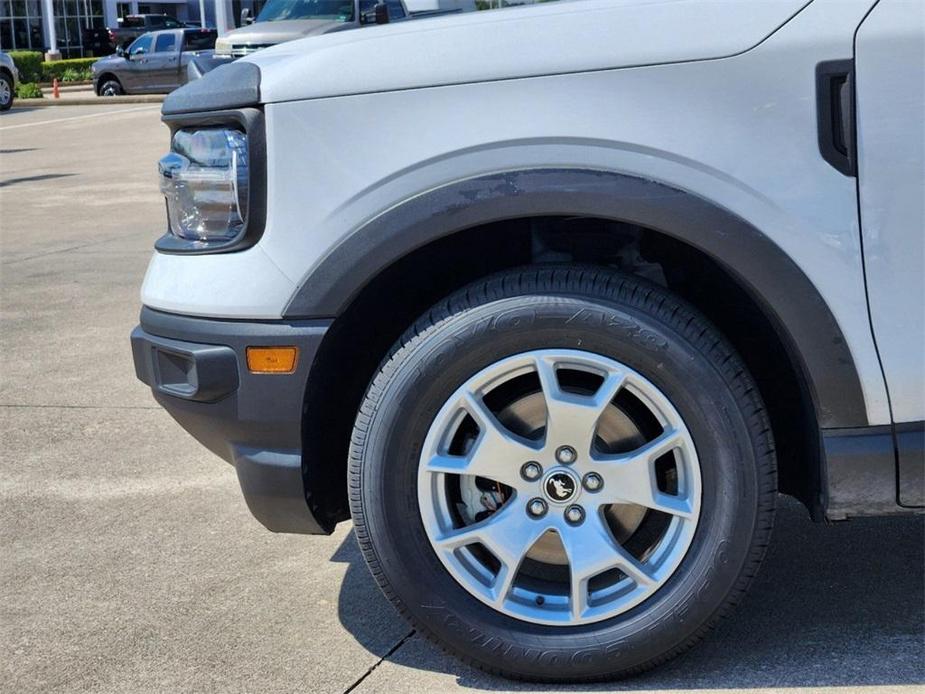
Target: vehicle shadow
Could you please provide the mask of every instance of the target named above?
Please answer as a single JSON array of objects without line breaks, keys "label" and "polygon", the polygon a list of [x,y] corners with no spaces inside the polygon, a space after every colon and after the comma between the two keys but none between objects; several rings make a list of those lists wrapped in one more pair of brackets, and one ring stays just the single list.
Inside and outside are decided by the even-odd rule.
[{"label": "vehicle shadow", "polygon": [[[810,523],[803,507],[781,496],[774,536],[762,569],[741,606],[699,645],[686,655],[650,673],[624,681],[576,687],[582,691],[766,688],[920,684],[925,682],[925,660],[922,656],[925,637],[925,612],[921,603],[925,594],[925,517],[867,518],[829,526]],[[341,591],[339,606],[341,623],[362,645],[382,656],[381,641],[366,625],[381,624],[381,619],[368,619],[370,613],[391,609],[386,600],[378,593],[351,534],[331,559],[350,563]],[[520,689],[555,691],[566,687],[519,684],[487,675],[446,656],[418,637],[399,648],[385,659],[399,666],[456,675],[458,685],[474,689],[515,691]]]},{"label": "vehicle shadow", "polygon": [[72,173],[50,173],[48,174],[44,174],[0,180],[0,188],[6,187],[22,183],[50,180],[75,176],[78,174]]}]

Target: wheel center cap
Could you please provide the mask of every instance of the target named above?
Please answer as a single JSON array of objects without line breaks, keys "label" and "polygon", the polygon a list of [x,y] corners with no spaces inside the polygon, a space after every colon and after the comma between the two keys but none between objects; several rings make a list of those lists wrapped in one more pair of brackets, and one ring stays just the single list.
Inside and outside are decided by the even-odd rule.
[{"label": "wheel center cap", "polygon": [[555,472],[547,477],[544,483],[544,490],[547,497],[554,503],[564,503],[570,501],[575,495],[578,486],[576,481],[570,474],[563,472]]}]

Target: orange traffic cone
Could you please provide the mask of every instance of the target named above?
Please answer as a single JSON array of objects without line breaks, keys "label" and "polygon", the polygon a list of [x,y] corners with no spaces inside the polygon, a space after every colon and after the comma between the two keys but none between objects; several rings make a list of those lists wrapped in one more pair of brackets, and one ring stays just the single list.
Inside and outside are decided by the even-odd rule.
[{"label": "orange traffic cone", "polygon": [[53,98],[57,99],[60,98],[59,80],[57,78],[53,78],[52,89]]}]

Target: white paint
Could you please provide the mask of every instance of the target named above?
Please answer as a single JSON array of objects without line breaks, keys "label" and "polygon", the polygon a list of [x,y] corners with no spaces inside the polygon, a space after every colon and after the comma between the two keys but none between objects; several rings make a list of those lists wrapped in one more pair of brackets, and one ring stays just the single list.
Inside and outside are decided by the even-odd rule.
[{"label": "white paint", "polygon": [[[862,264],[855,181],[831,167],[819,154],[814,74],[819,61],[852,58],[854,33],[874,0],[833,0],[735,3],[697,0],[619,2],[586,0],[420,21],[332,34],[271,48],[244,59],[261,65],[268,139],[268,217],[260,244],[244,253],[204,256],[156,255],[149,272],[145,297],[156,308],[200,315],[279,318],[293,295],[281,278],[261,285],[262,296],[234,279],[257,277],[271,267],[296,288],[348,235],[385,210],[439,186],[497,171],[541,167],[583,167],[649,178],[712,201],[758,227],[805,272],[837,320],[858,371],[870,425],[891,422],[886,391],[869,324]],[[344,135],[371,132],[375,138]]]},{"label": "white paint", "polygon": [[0,131],[4,131],[21,128],[34,127],[71,121],[81,120],[100,117],[110,117],[113,115],[144,111],[148,111],[161,108],[159,105],[148,106],[135,108],[113,110],[107,109],[95,113],[57,119],[53,119],[42,121],[0,127]]},{"label": "white paint", "polygon": [[856,72],[857,82],[860,203],[871,317],[889,389],[894,418],[898,423],[925,419],[925,239],[925,166],[925,74],[925,8],[919,1],[897,1],[880,3],[860,28],[857,38]]}]

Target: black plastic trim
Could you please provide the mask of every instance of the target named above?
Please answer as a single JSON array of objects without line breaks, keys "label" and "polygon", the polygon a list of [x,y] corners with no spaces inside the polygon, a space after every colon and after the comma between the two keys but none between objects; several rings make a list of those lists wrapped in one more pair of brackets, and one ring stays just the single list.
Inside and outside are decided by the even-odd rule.
[{"label": "black plastic trim", "polygon": [[[822,431],[827,477],[825,516],[831,520],[843,520],[851,517],[889,515],[915,512],[921,505],[903,503],[898,485],[897,468],[898,458],[906,457],[909,463],[918,463],[917,476],[909,479],[911,483],[925,484],[925,425],[921,422],[914,423],[827,430]],[[904,451],[898,457],[898,450]]]},{"label": "black plastic trim", "polygon": [[184,114],[199,113],[207,111],[236,109],[260,105],[260,89],[261,75],[259,67],[255,64],[246,62],[232,62],[210,71],[201,78],[190,82],[167,95],[162,105],[161,113],[165,116]]},{"label": "black plastic trim", "polygon": [[892,426],[880,426],[827,430],[823,431],[823,448],[825,459],[827,479],[825,505],[825,517],[831,520],[843,520],[849,517],[868,515],[880,515],[901,512],[896,496],[896,462]]},{"label": "black plastic trim", "polygon": [[198,402],[215,402],[235,392],[239,386],[236,355],[232,349],[222,346],[193,344],[164,338],[152,342],[139,326],[130,335],[137,377],[154,389],[166,395]]},{"label": "black plastic trim", "polygon": [[854,60],[835,60],[818,63],[816,70],[818,142],[821,155],[831,165],[846,176],[856,176],[856,128],[855,121]]},{"label": "black plastic trim", "polygon": [[249,510],[265,527],[274,532],[302,534],[330,534],[334,527],[325,524],[310,510],[304,491],[302,468],[302,456],[300,450],[267,450],[235,445],[234,450],[234,463],[239,483]]},{"label": "black plastic trim", "polygon": [[925,507],[925,421],[896,424],[895,428],[897,460],[899,503],[904,506],[918,508]]},{"label": "black plastic trim", "polygon": [[[316,352],[331,321],[238,321],[198,318],[161,312],[145,307],[141,313],[141,325],[132,332],[132,345],[137,377],[151,387],[155,398],[178,423],[206,447],[235,466],[245,499],[254,516],[271,531],[310,534],[328,534],[334,525],[318,513],[304,482],[302,451],[302,420],[305,389]],[[293,374],[253,374],[246,367],[247,346],[295,345],[300,351]],[[185,361],[165,378],[163,370],[158,368],[158,358],[165,354]]]},{"label": "black plastic trim", "polygon": [[729,211],[688,192],[653,181],[612,172],[578,169],[535,169],[487,175],[447,185],[393,207],[350,235],[315,267],[286,307],[285,316],[339,316],[363,287],[388,266],[411,251],[439,238],[487,223],[516,218],[544,216],[586,216],[631,223],[654,229],[700,249],[737,277],[764,310],[793,353],[792,358],[802,369],[811,393],[820,427],[865,426],[868,422],[860,380],[842,332],[819,292],[794,261],[758,229]]},{"label": "black plastic trim", "polygon": [[267,163],[265,121],[263,111],[254,108],[191,114],[164,116],[162,120],[170,128],[171,142],[175,132],[183,128],[212,126],[235,127],[246,133],[250,171],[247,218],[243,229],[234,239],[220,242],[203,242],[184,239],[167,232],[154,243],[157,251],[169,254],[207,254],[233,252],[243,250],[256,244],[262,236],[266,221],[267,191]]}]

